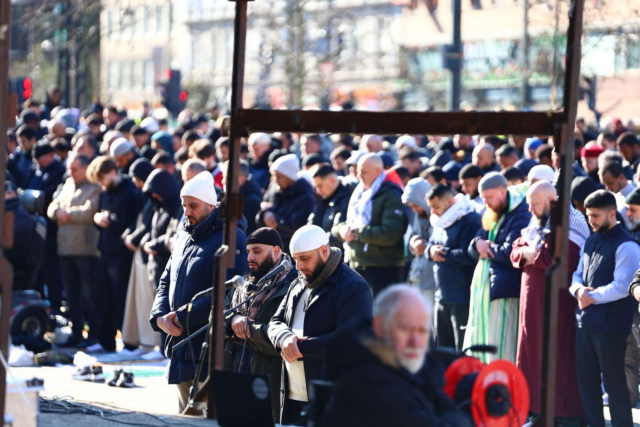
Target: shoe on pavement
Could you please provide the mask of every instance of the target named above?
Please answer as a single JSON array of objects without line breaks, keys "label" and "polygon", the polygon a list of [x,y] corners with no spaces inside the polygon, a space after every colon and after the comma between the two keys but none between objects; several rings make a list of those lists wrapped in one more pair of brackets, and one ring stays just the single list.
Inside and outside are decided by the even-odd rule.
[{"label": "shoe on pavement", "polygon": [[123,372],[118,381],[117,384],[118,387],[127,388],[133,388],[135,387],[134,380],[133,381],[134,374],[129,372]]},{"label": "shoe on pavement", "polygon": [[85,381],[90,381],[92,380],[92,376],[91,367],[89,366],[85,366],[83,367],[79,367],[72,376],[72,379],[76,380]]},{"label": "shoe on pavement", "polygon": [[102,382],[106,379],[105,378],[103,374],[103,370],[101,366],[97,366],[95,365],[90,368],[92,377],[91,380],[94,382]]},{"label": "shoe on pavement", "polygon": [[109,380],[107,384],[112,387],[116,387],[119,380],[123,373],[122,369],[118,369],[114,371],[113,374],[112,378]]}]

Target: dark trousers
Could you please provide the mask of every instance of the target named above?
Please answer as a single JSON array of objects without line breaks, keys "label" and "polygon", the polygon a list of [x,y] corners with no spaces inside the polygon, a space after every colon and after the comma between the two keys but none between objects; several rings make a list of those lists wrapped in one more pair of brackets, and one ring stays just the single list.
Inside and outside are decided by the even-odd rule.
[{"label": "dark trousers", "polygon": [[361,267],[354,270],[361,275],[368,283],[372,291],[374,298],[383,290],[387,287],[394,284],[402,283],[404,282],[403,275],[404,267]]},{"label": "dark trousers", "polygon": [[103,254],[100,258],[98,271],[100,282],[98,294],[100,295],[98,301],[100,312],[100,324],[98,340],[105,350],[110,351],[115,351],[115,337],[118,329],[122,327],[130,273],[132,263],[133,253],[127,250],[123,250],[121,254],[114,255],[110,254]]},{"label": "dark trousers", "polygon": [[436,302],[434,310],[436,315],[434,317],[436,341],[438,347],[456,348],[459,352],[463,350],[463,346],[465,330],[463,328],[467,325],[469,313],[469,304],[453,304]]},{"label": "dark trousers", "polygon": [[632,333],[628,335],[625,357],[625,371],[628,389],[630,394],[631,406],[634,407],[638,404],[639,398],[639,389],[640,357],[640,313],[636,312],[634,315],[634,321],[632,327]]},{"label": "dark trousers", "polygon": [[609,405],[613,427],[633,427],[630,399],[626,381],[624,363],[628,335],[623,333],[588,330],[577,328],[576,339],[576,365],[579,390],[585,412],[585,417],[590,427],[605,427],[601,382],[603,380],[605,390],[609,396]]},{"label": "dark trousers", "polygon": [[95,277],[98,261],[98,257],[82,256],[61,256],[60,259],[63,282],[66,295],[66,299],[72,324],[73,336],[78,341],[83,340],[82,333],[85,317],[91,328],[97,328],[98,324],[96,317],[97,313],[98,301],[96,293],[96,284]]},{"label": "dark trousers", "polygon": [[63,299],[62,295],[63,291],[63,287],[61,277],[61,271],[59,259],[57,255],[57,250],[48,248],[45,251],[43,259],[42,268],[39,275],[39,285],[37,289],[39,291],[44,295],[45,295],[50,304],[53,314],[59,314]]},{"label": "dark trousers", "polygon": [[307,402],[293,400],[286,398],[284,409],[282,412],[281,423],[283,425],[306,426],[306,417],[303,417],[301,414],[307,404]]}]

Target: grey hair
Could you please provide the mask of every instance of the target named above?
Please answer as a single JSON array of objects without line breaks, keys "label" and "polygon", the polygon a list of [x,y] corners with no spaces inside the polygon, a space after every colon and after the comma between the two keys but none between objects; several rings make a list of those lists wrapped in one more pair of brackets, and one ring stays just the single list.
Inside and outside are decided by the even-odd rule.
[{"label": "grey hair", "polygon": [[411,297],[422,302],[429,313],[429,317],[431,317],[432,309],[429,303],[420,291],[416,287],[405,284],[397,284],[388,287],[379,293],[374,302],[373,311],[373,316],[382,318],[387,326],[394,317],[400,307],[402,298],[407,297]]}]

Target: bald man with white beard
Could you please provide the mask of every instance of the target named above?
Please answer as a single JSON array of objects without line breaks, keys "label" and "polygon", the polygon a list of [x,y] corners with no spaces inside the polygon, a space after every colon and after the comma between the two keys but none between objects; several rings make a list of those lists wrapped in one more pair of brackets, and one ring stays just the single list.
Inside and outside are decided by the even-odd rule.
[{"label": "bald man with white beard", "polygon": [[[541,411],[540,391],[542,374],[542,364],[543,316],[545,292],[545,272],[552,265],[553,260],[549,253],[548,241],[551,204],[557,197],[556,189],[548,181],[538,181],[531,186],[526,194],[527,201],[532,217],[530,225],[522,231],[522,236],[514,241],[510,258],[513,266],[523,270],[521,283],[518,342],[517,346],[516,365],[525,374],[531,390],[531,412],[538,415]],[[556,391],[555,417],[563,419],[563,426],[578,421],[583,415],[575,367],[575,339],[576,335],[575,316],[577,302],[566,290],[559,293],[558,316]],[[583,214],[570,207],[568,269],[571,273],[576,269],[580,255],[580,249],[591,234]]]},{"label": "bald man with white beard", "polygon": [[372,153],[368,153],[358,160],[358,175],[359,183],[350,198],[346,220],[333,227],[332,234],[339,242],[344,243],[345,254],[350,266],[356,270],[371,286],[374,296],[390,284],[403,282],[404,254],[404,236],[408,223],[408,216],[405,212],[401,199],[402,189],[388,179],[380,157]]}]

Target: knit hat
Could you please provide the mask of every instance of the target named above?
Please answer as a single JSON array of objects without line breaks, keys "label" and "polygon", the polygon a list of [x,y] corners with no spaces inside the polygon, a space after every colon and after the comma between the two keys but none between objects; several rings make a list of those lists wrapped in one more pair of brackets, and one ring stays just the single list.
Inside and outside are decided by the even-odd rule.
[{"label": "knit hat", "polygon": [[597,158],[605,151],[598,145],[593,144],[587,148],[586,146],[582,148],[581,155],[581,157],[586,158]]},{"label": "knit hat", "polygon": [[587,197],[594,192],[602,187],[594,180],[589,177],[577,177],[573,179],[571,186],[571,200],[574,201],[584,202]]},{"label": "knit hat", "polygon": [[146,158],[142,157],[133,162],[129,170],[131,176],[139,179],[143,181],[146,181],[149,175],[154,169],[154,168],[150,161]]},{"label": "knit hat", "polygon": [[268,227],[264,227],[256,230],[247,237],[246,245],[253,244],[262,244],[270,246],[277,246],[284,250],[284,247],[282,239],[279,233],[274,229]]},{"label": "knit hat", "polygon": [[445,172],[447,181],[454,181],[459,179],[459,175],[462,168],[462,166],[457,162],[453,160],[449,162],[441,169]]},{"label": "knit hat", "polygon": [[497,172],[492,172],[487,174],[480,180],[478,189],[480,192],[501,187],[507,187],[508,183],[504,176]]},{"label": "knit hat", "polygon": [[550,166],[546,165],[537,165],[532,168],[529,172],[527,177],[530,182],[535,179],[535,180],[539,180],[546,181],[550,183],[553,183],[555,179],[555,171]]},{"label": "knit hat", "polygon": [[110,150],[110,155],[112,158],[118,156],[126,155],[128,153],[133,149],[133,145],[130,141],[125,138],[120,138],[116,139],[111,145]]},{"label": "knit hat", "polygon": [[380,157],[382,159],[383,163],[383,168],[386,170],[394,166],[395,164],[394,160],[393,159],[389,153],[384,151],[382,151],[375,154]]},{"label": "knit hat", "polygon": [[417,148],[417,143],[414,137],[413,137],[409,135],[402,135],[396,140],[395,147],[396,145],[396,150],[399,151],[405,146],[413,148]]},{"label": "knit hat", "polygon": [[248,145],[260,144],[261,145],[271,145],[271,138],[269,134],[263,133],[252,133],[249,137],[248,141]]},{"label": "knit hat", "polygon": [[461,182],[464,179],[484,177],[484,172],[479,166],[471,164],[467,164],[461,169],[459,173],[458,178]]},{"label": "knit hat", "polygon": [[54,149],[49,142],[45,140],[40,140],[34,147],[32,151],[33,151],[33,156],[36,160],[45,155],[50,153],[54,153],[55,151]]},{"label": "knit hat", "polygon": [[298,172],[300,172],[300,167],[299,162],[297,156],[293,154],[289,154],[281,157],[276,160],[272,165],[270,169],[271,172],[278,172],[284,175],[294,181],[298,181]]},{"label": "knit hat", "polygon": [[636,188],[629,194],[625,200],[626,203],[629,204],[640,205],[640,188]]},{"label": "knit hat", "polygon": [[329,241],[328,234],[320,227],[313,225],[305,225],[295,232],[291,239],[290,246],[290,251],[292,255],[300,253],[318,249],[322,246],[328,245]]},{"label": "knit hat", "polygon": [[210,205],[215,205],[217,202],[216,192],[214,186],[213,175],[207,171],[202,171],[197,175],[186,183],[184,185],[180,193],[180,197],[190,196],[200,200]]},{"label": "knit hat", "polygon": [[535,150],[542,145],[543,145],[543,141],[541,139],[537,138],[527,138],[525,142],[525,147],[523,147],[527,150]]}]

